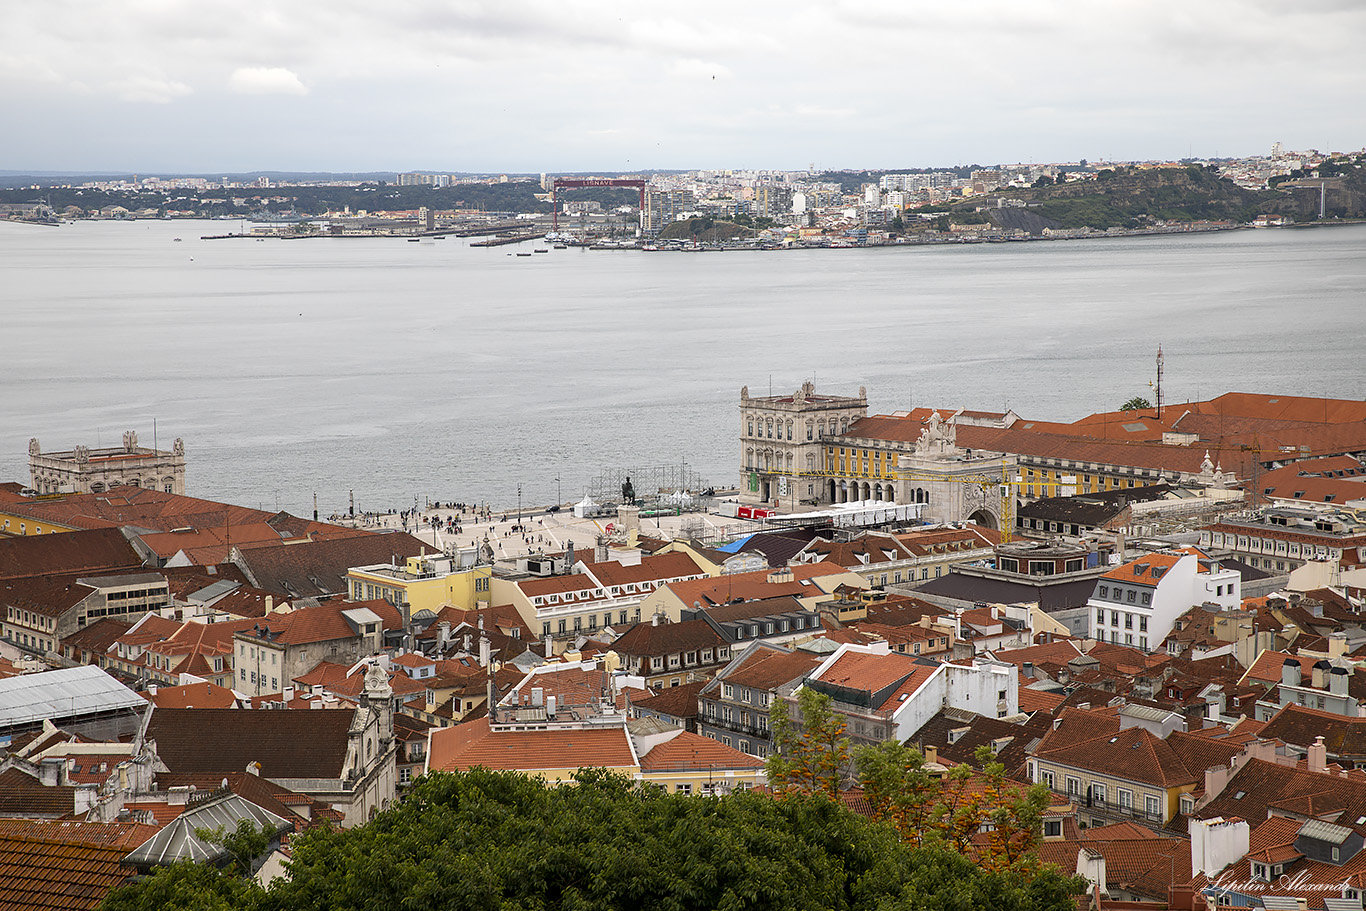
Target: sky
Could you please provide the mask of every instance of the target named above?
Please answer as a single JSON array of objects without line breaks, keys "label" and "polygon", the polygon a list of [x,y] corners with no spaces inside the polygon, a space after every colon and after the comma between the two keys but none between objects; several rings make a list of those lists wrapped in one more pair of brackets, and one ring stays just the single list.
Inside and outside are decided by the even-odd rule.
[{"label": "sky", "polygon": [[1061,161],[1140,160],[1265,154],[1277,140],[1288,149],[1357,150],[1366,144],[1361,92],[1366,73],[1366,0],[743,0],[672,3],[613,0],[0,0],[0,169],[206,173],[260,170],[353,171],[544,172],[716,168],[890,168]]}]

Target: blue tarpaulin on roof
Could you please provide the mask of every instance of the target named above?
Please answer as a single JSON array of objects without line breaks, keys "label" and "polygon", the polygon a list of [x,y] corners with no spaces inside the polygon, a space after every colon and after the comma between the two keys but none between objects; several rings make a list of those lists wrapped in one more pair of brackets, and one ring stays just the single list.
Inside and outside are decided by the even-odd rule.
[{"label": "blue tarpaulin on roof", "polygon": [[717,546],[714,549],[722,552],[734,554],[739,552],[742,547],[754,536],[750,535],[731,543]]}]

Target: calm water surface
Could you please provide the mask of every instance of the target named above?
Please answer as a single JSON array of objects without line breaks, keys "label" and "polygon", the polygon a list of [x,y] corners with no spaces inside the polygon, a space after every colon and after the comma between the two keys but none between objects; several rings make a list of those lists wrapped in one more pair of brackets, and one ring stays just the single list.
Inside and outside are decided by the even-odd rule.
[{"label": "calm water surface", "polygon": [[454,239],[416,244],[397,240],[200,241],[236,222],[87,222],[50,228],[0,224],[0,480],[27,480],[27,440],[36,435],[47,449],[115,443],[131,428],[146,442],[185,438],[191,494],[307,514],[316,491],[323,515],[344,509],[351,488],[359,509],[401,508],[416,496],[515,505],[519,482],[527,505],[554,502],[557,475],[567,501],[606,468],[687,463],[716,486],[736,483],[738,390],[789,392],[813,375],[819,391],[852,394],[865,384],[874,414],[924,404],[1017,412],[1045,420],[1069,420],[1147,394],[1157,344],[1165,348],[1167,400],[1175,403],[1232,390],[1366,398],[1361,322],[1366,306],[1366,226],[946,248],[690,254],[564,250],[528,258]]}]

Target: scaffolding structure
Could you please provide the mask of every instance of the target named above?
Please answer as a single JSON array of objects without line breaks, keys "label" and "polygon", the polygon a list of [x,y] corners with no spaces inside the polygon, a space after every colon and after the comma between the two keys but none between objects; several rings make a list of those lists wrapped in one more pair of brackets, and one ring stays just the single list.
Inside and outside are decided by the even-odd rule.
[{"label": "scaffolding structure", "polygon": [[[642,516],[663,508],[688,512],[702,509],[704,491],[710,490],[710,485],[684,462],[678,464],[648,467],[620,467],[603,469],[599,475],[590,482],[587,493],[592,499],[601,504],[624,504],[623,490],[628,478],[634,491],[636,504],[641,507]],[[688,494],[692,505],[680,504],[670,500],[678,494]]]}]

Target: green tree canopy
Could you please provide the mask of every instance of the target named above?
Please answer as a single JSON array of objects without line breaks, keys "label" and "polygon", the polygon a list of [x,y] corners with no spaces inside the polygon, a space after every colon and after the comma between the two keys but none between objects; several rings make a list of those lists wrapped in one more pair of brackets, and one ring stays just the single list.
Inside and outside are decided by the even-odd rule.
[{"label": "green tree canopy", "polygon": [[1152,404],[1148,399],[1141,397],[1133,397],[1120,406],[1119,410],[1124,412],[1148,410],[1153,408]]},{"label": "green tree canopy", "polygon": [[770,785],[779,794],[820,794],[831,799],[837,799],[843,779],[843,770],[850,766],[849,740],[845,735],[846,725],[843,717],[833,711],[832,698],[805,685],[797,692],[798,706],[801,717],[800,727],[790,719],[787,703],[781,699],[776,700],[770,710],[770,725],[773,732],[775,749],[767,761],[767,772]]},{"label": "green tree canopy", "polygon": [[551,787],[523,775],[476,770],[460,774],[437,773],[418,780],[403,802],[353,830],[315,829],[295,838],[289,876],[266,889],[208,868],[165,868],[106,902],[106,911],[139,911],[156,908],[250,911],[359,911],[380,908],[507,911],[564,909],[690,911],[694,909],[873,909],[950,908],[960,911],[1062,911],[1073,908],[1078,881],[1050,873],[1032,879],[982,871],[962,856],[940,848],[914,849],[890,827],[863,819],[824,797],[795,795],[783,800],[748,792],[718,798],[664,794],[603,771],[581,771],[573,785]]}]

